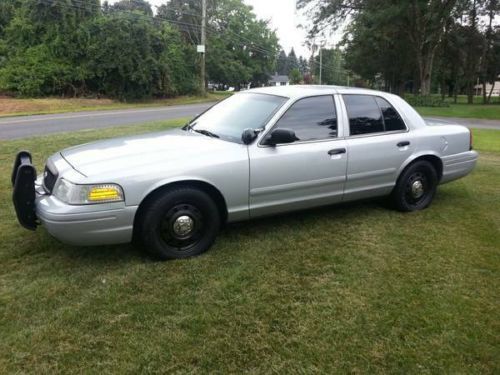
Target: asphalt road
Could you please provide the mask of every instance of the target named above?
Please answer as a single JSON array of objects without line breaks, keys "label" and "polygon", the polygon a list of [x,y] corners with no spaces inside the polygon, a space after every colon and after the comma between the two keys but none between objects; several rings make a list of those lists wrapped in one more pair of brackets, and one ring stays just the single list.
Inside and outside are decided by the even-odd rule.
[{"label": "asphalt road", "polygon": [[152,108],[142,108],[118,110],[76,112],[60,114],[23,116],[4,118],[0,118],[0,140],[6,140],[17,139],[62,132],[68,132],[86,129],[95,129],[138,124],[150,121],[168,120],[186,117],[193,117],[213,105],[213,103],[205,103],[201,104],[185,105]]},{"label": "asphalt road", "polygon": [[[68,132],[85,129],[95,129],[129,125],[152,121],[166,120],[187,117],[192,117],[210,107],[213,103],[205,103],[201,104],[185,105],[151,108],[101,111],[78,112],[48,115],[39,115],[4,118],[0,118],[0,140],[18,139],[61,132]],[[426,119],[433,122],[456,123],[475,128],[500,129],[500,120],[485,120],[433,117]]]}]

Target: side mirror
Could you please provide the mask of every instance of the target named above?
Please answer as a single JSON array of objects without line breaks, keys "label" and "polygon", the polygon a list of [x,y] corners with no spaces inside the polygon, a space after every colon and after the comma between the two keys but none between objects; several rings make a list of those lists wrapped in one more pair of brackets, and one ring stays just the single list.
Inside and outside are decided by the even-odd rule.
[{"label": "side mirror", "polygon": [[247,145],[251,144],[256,138],[258,134],[258,132],[253,129],[249,128],[248,128],[243,131],[241,139],[244,144]]},{"label": "side mirror", "polygon": [[279,128],[274,130],[267,136],[265,142],[263,143],[267,145],[274,146],[280,144],[292,143],[298,140],[296,136],[294,131],[289,129],[283,128]]}]

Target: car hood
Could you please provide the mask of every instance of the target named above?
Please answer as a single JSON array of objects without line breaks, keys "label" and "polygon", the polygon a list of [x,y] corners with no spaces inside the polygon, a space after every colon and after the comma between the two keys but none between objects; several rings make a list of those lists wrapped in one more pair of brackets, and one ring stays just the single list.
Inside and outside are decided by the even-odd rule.
[{"label": "car hood", "polygon": [[109,175],[126,171],[137,172],[143,166],[165,165],[165,163],[177,163],[194,158],[204,158],[215,152],[226,150],[233,147],[242,147],[238,144],[229,142],[179,129],[169,131],[105,140],[82,145],[66,149],[61,152],[62,157],[76,170],[88,177],[98,175]]}]

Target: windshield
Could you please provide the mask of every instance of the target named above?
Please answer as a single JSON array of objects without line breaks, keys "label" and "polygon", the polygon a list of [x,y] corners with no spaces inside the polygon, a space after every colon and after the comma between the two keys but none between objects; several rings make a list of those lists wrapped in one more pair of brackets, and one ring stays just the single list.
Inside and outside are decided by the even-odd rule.
[{"label": "windshield", "polygon": [[205,135],[214,137],[233,142],[242,143],[241,138],[243,131],[248,128],[255,129],[262,128],[270,118],[288,99],[283,97],[271,95],[254,93],[240,93],[232,96],[220,102],[198,117],[193,120],[186,128],[200,133]]}]

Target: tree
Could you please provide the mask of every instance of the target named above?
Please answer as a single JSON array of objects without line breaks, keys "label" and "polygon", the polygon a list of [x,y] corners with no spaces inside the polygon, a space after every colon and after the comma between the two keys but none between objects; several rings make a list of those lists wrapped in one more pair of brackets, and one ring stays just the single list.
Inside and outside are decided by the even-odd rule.
[{"label": "tree", "polygon": [[[500,28],[495,33],[493,26],[494,18],[500,11],[500,2],[497,0],[490,0],[486,2],[485,11],[488,21],[488,25],[485,33],[481,61],[480,77],[482,86],[483,98],[483,103],[486,104],[490,103],[494,84],[500,72]],[[486,92],[486,84],[488,81],[492,84],[491,89],[489,93]]]},{"label": "tree", "polygon": [[[258,20],[250,7],[244,4],[242,0],[209,0],[207,4],[207,48],[206,61],[208,78],[214,82],[233,86],[237,89],[244,84],[258,85],[267,82],[269,75],[273,73],[276,67],[275,62],[278,50],[278,40],[275,33],[269,27],[267,22]],[[158,9],[158,18],[173,20],[178,23],[186,42],[193,46],[199,42],[199,28],[201,11],[199,0],[172,0]]]},{"label": "tree", "polygon": [[[116,8],[101,11],[99,0],[86,0],[85,4],[77,0],[54,0],[49,3],[36,0],[24,0],[19,2],[8,22],[3,37],[5,42],[0,41],[0,89],[26,96],[98,94],[124,99],[136,99],[153,96],[169,96],[194,92],[196,85],[196,52],[185,43],[176,27],[164,22],[158,22],[141,9],[151,9],[145,1],[135,3],[141,8],[135,9]],[[121,1],[120,6],[129,3]]]},{"label": "tree", "polygon": [[299,58],[299,70],[302,75],[309,73],[309,65],[307,60],[301,56]]},{"label": "tree", "polygon": [[302,80],[303,77],[298,68],[295,68],[291,70],[289,76],[290,82],[293,84],[299,84]]},{"label": "tree", "polygon": [[[346,75],[344,65],[344,59],[343,54],[341,50],[337,48],[333,49],[322,49],[322,83],[332,85],[346,85]],[[319,78],[319,71],[320,67],[319,56],[315,56],[314,72],[315,76]]]},{"label": "tree", "polygon": [[130,12],[135,11],[151,16],[153,15],[153,10],[152,12],[151,6],[147,1],[141,0],[120,0],[109,7],[109,12],[124,11]]},{"label": "tree", "polygon": [[51,3],[42,2],[35,0],[18,1],[8,24],[4,29],[4,41],[7,48],[0,72],[0,87],[7,90],[30,96],[58,94],[76,95],[84,84],[85,72],[82,66],[82,51],[78,42],[78,27],[100,14],[99,0],[90,0],[82,4],[75,0],[55,0]]},{"label": "tree", "polygon": [[399,10],[394,7],[388,6],[381,9],[375,3],[368,11],[357,13],[348,27],[342,43],[345,47],[345,64],[348,69],[354,71],[362,78],[373,86],[377,85],[378,81],[382,78],[385,90],[403,94],[405,83],[413,81],[416,68],[415,60],[412,53],[407,47],[410,43],[409,37],[403,30],[405,26],[402,20],[391,15],[398,14]]},{"label": "tree", "polygon": [[293,48],[292,48],[290,52],[287,57],[287,74],[290,74],[291,71],[295,69],[299,70],[299,63],[297,57]]},{"label": "tree", "polygon": [[286,54],[284,50],[280,50],[277,61],[277,73],[280,75],[287,75],[288,67],[288,59]]},{"label": "tree", "polygon": [[382,17],[386,19],[385,24],[389,24],[389,19],[402,26],[400,30],[400,35],[406,35],[410,42],[409,46],[417,63],[418,75],[421,94],[426,95],[430,94],[431,79],[436,49],[442,38],[447,20],[460,10],[464,0],[403,0],[396,2],[389,0],[382,0],[375,2],[367,0],[335,0],[331,1],[319,0],[299,0],[298,5],[301,9],[309,5],[317,11],[313,13],[313,25],[310,32],[313,36],[329,25],[337,25],[347,17],[351,17],[356,21],[364,21],[366,27],[370,27],[371,20],[378,23]]}]

